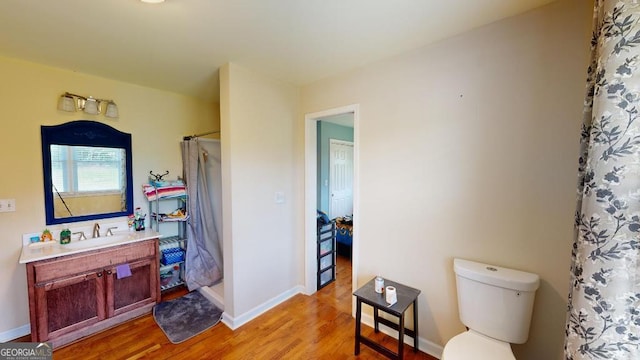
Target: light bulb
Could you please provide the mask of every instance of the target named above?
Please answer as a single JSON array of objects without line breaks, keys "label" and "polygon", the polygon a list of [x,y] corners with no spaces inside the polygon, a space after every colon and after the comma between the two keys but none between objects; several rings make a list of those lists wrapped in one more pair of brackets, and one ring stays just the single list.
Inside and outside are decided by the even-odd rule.
[{"label": "light bulb", "polygon": [[90,97],[86,99],[84,106],[84,112],[89,114],[96,115],[100,113],[100,110],[98,105],[98,101],[90,96]]}]

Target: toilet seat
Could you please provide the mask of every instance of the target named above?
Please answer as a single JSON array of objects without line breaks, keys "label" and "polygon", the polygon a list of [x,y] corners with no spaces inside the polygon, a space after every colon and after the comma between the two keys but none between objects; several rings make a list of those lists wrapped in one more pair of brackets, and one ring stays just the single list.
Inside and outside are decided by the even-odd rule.
[{"label": "toilet seat", "polygon": [[442,355],[442,360],[467,360],[471,359],[476,360],[516,360],[509,343],[504,342],[493,339],[471,330],[469,330],[450,339],[445,346]]}]

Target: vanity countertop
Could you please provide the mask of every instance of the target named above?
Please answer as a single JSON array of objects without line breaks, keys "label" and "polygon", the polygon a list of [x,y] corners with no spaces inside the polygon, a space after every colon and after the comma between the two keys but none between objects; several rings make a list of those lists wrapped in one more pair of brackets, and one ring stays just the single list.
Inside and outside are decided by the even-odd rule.
[{"label": "vanity countertop", "polygon": [[37,261],[69,255],[121,245],[162,237],[159,232],[152,230],[146,230],[137,232],[114,232],[113,236],[82,240],[76,240],[66,245],[62,245],[57,242],[49,244],[44,244],[38,243],[26,245],[22,247],[21,255],[19,261],[20,264],[24,264]]}]

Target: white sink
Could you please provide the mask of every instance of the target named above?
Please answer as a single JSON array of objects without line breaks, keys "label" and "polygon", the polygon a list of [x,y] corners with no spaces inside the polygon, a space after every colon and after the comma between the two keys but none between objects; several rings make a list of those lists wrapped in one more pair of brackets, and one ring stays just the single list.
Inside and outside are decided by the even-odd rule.
[{"label": "white sink", "polygon": [[82,240],[76,240],[64,245],[60,244],[59,247],[70,250],[77,250],[91,248],[100,248],[104,247],[111,246],[128,241],[131,237],[128,235],[115,235],[111,236],[107,236]]},{"label": "white sink", "polygon": [[137,231],[133,232],[127,231],[115,231],[113,236],[105,236],[83,240],[72,240],[70,244],[63,245],[53,241],[49,243],[38,246],[32,246],[35,244],[27,244],[23,245],[19,263],[23,264],[57,257],[85,252],[95,250],[147,240],[161,238],[162,236],[159,232],[149,229],[142,231]]}]

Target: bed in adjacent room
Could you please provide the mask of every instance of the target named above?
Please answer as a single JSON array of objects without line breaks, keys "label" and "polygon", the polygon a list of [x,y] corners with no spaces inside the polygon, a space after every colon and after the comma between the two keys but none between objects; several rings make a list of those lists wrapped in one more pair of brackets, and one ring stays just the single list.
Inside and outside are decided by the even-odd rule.
[{"label": "bed in adjacent room", "polygon": [[346,216],[342,217],[338,217],[335,219],[336,227],[336,233],[337,251],[339,255],[345,256],[351,258],[352,250],[353,223],[352,216]]}]

